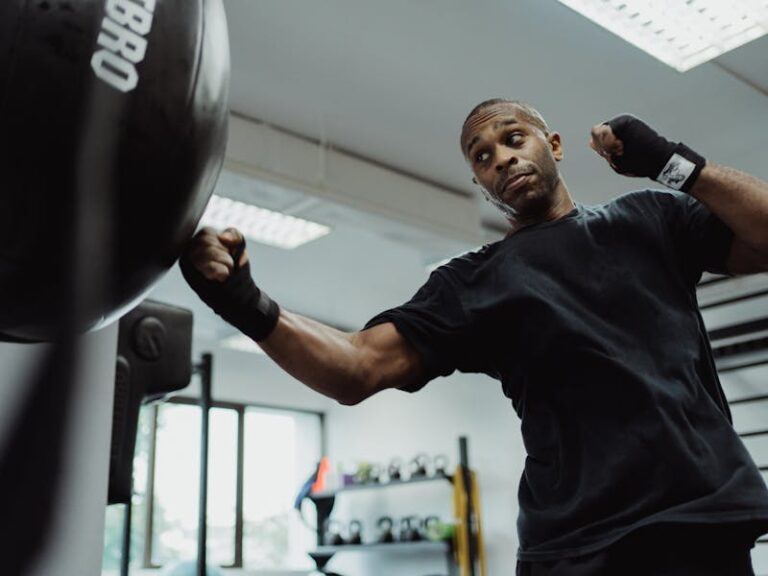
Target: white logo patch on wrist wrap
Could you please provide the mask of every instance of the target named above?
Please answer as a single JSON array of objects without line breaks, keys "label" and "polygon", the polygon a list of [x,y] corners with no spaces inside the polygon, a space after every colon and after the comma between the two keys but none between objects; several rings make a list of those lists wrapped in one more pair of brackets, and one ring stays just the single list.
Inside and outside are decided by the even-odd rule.
[{"label": "white logo patch on wrist wrap", "polygon": [[696,164],[687,159],[679,154],[674,153],[670,158],[665,166],[657,177],[656,181],[666,186],[676,190],[680,190],[696,168]]}]

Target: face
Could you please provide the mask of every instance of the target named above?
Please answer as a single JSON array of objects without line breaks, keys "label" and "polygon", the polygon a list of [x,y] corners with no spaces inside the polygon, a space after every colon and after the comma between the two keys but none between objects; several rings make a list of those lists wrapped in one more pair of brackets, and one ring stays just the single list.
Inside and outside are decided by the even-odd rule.
[{"label": "face", "polygon": [[563,157],[559,133],[547,133],[531,122],[526,114],[513,104],[502,103],[488,107],[470,118],[463,128],[461,142],[462,148],[474,174],[474,181],[482,187],[487,197],[510,219],[525,220],[535,220],[546,213],[554,204],[561,182],[556,163]]}]

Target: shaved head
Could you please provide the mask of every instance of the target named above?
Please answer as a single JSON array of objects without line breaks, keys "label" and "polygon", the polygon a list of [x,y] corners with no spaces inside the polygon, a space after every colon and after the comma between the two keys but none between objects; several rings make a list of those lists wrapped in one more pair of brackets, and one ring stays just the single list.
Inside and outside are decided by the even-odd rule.
[{"label": "shaved head", "polygon": [[462,126],[461,141],[462,152],[466,155],[466,150],[464,150],[466,130],[472,119],[479,114],[483,113],[487,109],[493,107],[498,107],[509,106],[518,110],[526,121],[540,129],[546,135],[551,131],[542,115],[535,108],[524,102],[517,100],[502,98],[493,98],[484,101],[473,108],[467,116]]}]

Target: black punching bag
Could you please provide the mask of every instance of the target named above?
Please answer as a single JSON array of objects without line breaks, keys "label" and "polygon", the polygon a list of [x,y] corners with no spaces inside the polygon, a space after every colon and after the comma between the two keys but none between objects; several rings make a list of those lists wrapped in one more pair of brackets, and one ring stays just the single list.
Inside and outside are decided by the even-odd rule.
[{"label": "black punching bag", "polygon": [[[82,304],[77,315],[78,329],[93,329],[120,316],[141,300],[155,281],[173,265],[202,215],[222,165],[226,145],[230,64],[227,28],[222,0],[1,0],[0,9],[0,277],[0,338],[36,341],[53,339],[76,291]],[[90,278],[99,275],[101,287],[92,298],[84,297]]]}]

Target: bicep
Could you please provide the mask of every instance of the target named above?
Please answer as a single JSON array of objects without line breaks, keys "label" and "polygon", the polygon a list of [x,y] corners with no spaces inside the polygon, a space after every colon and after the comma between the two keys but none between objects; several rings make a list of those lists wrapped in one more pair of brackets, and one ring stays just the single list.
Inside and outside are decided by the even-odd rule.
[{"label": "bicep", "polygon": [[388,388],[406,388],[417,382],[425,376],[421,359],[416,350],[397,329],[393,322],[386,322],[358,332],[354,336],[355,345],[360,347],[365,368],[365,372],[369,375],[366,379],[369,383],[368,396]]},{"label": "bicep", "polygon": [[731,246],[728,257],[726,266],[729,273],[737,275],[742,275],[753,274],[768,271],[768,255],[753,249],[744,242],[738,238],[734,236]]}]

